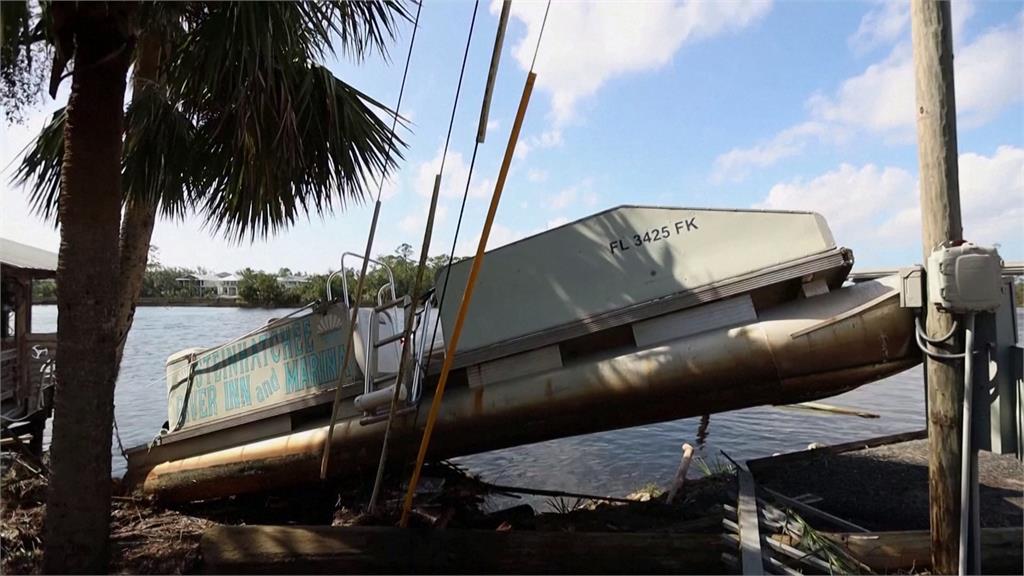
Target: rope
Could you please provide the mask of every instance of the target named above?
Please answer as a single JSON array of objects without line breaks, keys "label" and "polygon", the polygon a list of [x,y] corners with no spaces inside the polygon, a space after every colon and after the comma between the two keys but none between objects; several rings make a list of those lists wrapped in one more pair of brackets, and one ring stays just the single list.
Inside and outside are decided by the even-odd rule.
[{"label": "rope", "polygon": [[[450,267],[454,260],[454,255],[460,233],[478,152],[480,146],[483,142],[487,124],[490,95],[489,91],[493,89],[493,78],[489,76],[487,86],[481,107],[481,114],[478,130],[478,136],[475,141],[457,221],[446,267]],[[496,33],[494,49],[492,55],[491,74],[495,74],[501,53],[501,47],[510,10],[511,0],[505,0]],[[438,304],[438,319],[434,324],[427,359],[424,368],[424,374],[428,374],[440,323],[441,314],[448,288],[449,275],[446,273]]]},{"label": "rope", "polygon": [[127,464],[128,462],[128,457],[120,436],[115,412],[113,415],[113,428],[118,447],[121,455]]},{"label": "rope", "polygon": [[[418,26],[423,0],[417,1],[417,10],[413,25],[413,31],[411,36],[398,97],[394,111],[392,127],[389,135],[388,146],[384,166],[386,167],[390,162],[394,147],[394,137],[397,126],[400,110],[405,88]],[[386,177],[383,173],[379,184],[378,190],[375,201],[379,202]],[[356,294],[356,299],[360,296]]]},{"label": "rope", "polygon": [[535,50],[529,71],[531,74],[534,70],[535,64],[538,56],[542,38],[545,30],[551,4],[551,0],[548,0],[543,18],[541,27],[536,45]]},{"label": "rope", "polygon": [[368,507],[370,514],[374,510],[379,493],[386,461],[388,444],[406,370],[411,361],[410,336],[413,328],[415,307],[419,300],[420,287],[428,256],[437,204],[444,167],[457,110],[477,14],[480,0],[475,1],[450,118],[441,164],[435,182],[421,249],[421,253],[411,294],[411,303],[405,315],[403,342],[399,366],[396,377],[383,439],[380,458]]},{"label": "rope", "polygon": [[[414,469],[405,495],[400,522],[400,527],[407,527],[413,499],[429,446],[435,424],[440,411],[440,407],[448,377],[450,373],[460,335],[483,259],[486,246],[500,200],[535,81],[537,75],[531,70],[527,76],[520,102],[506,148],[489,208],[486,216],[475,256],[461,301],[459,309],[431,406],[425,426]],[[540,44],[547,18],[547,8],[536,48],[539,51]]]},{"label": "rope", "polygon": [[[342,387],[341,379],[346,373],[351,360],[358,310],[358,306],[367,272],[381,206],[381,195],[385,178],[382,173],[363,259],[357,282],[353,303],[344,303],[351,306],[349,333],[339,379],[335,392],[327,434],[322,451],[321,459],[320,480],[326,479],[330,455],[330,447],[337,418],[337,412],[341,401]],[[394,137],[416,37],[423,1],[418,3],[398,97],[396,104],[385,164],[385,168],[389,165],[394,146]],[[346,273],[342,271],[343,281],[347,282]]]}]

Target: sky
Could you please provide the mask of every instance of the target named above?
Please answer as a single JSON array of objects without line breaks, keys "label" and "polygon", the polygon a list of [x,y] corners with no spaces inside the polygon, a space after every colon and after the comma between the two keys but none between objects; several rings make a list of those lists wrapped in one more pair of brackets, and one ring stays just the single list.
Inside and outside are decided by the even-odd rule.
[{"label": "sky", "polygon": [[[552,5],[535,68],[538,78],[489,242],[489,249],[620,204],[690,207],[813,210],[826,216],[838,244],[852,248],[859,268],[891,267],[921,262],[918,174],[909,2],[707,1],[585,3],[560,0]],[[980,244],[998,244],[1005,260],[1024,260],[1024,2],[956,0],[953,5],[960,181],[965,238]],[[385,185],[374,254],[389,254],[401,243],[420,246],[434,177],[440,161],[474,3],[466,1],[425,0],[400,114],[411,120],[399,169]],[[158,221],[153,238],[161,264],[232,272],[247,267],[276,271],[282,267],[314,273],[338,268],[343,251],[364,252],[373,200],[322,217],[315,215],[263,241],[235,243],[204,229],[198,218]],[[480,148],[456,253],[466,255],[474,252],[540,29],[545,3],[517,0],[513,3],[484,144]],[[445,170],[431,255],[449,251],[468,171],[501,3],[484,0],[479,8]],[[24,192],[9,183],[20,152],[66,97],[66,84],[56,100],[46,99],[22,125],[5,126],[0,152],[0,236],[56,251],[60,232],[30,213]],[[391,59],[376,57],[357,63],[339,57],[326,63],[338,76],[391,107],[396,101],[411,29],[407,24],[391,49]]]}]

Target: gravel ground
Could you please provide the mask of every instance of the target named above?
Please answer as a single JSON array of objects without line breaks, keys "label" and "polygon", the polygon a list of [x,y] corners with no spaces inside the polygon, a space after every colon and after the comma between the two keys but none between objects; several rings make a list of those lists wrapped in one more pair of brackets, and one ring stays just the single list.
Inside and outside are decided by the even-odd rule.
[{"label": "gravel ground", "polygon": [[[836,454],[818,454],[802,460],[776,463],[764,461],[752,469],[759,486],[765,486],[791,497],[809,493],[824,498],[813,506],[874,531],[929,529],[928,492],[927,440],[915,440],[890,445]],[[1013,456],[981,452],[979,457],[981,509],[981,524],[986,527],[1020,527],[1024,521],[1024,464]]]}]

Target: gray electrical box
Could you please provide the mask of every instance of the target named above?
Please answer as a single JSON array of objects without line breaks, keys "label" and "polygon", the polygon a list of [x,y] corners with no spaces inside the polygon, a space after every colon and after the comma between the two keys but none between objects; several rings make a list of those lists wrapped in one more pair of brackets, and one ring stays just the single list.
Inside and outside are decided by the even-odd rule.
[{"label": "gray electrical box", "polygon": [[903,308],[922,308],[924,305],[924,272],[922,267],[918,266],[901,268],[898,273],[901,281],[900,300],[900,306]]},{"label": "gray electrical box", "polygon": [[992,313],[978,314],[976,322],[976,361],[974,365],[974,413],[972,417],[973,435],[977,448],[1001,454],[1015,453],[1021,454],[1022,445],[1020,441],[1022,422],[1024,418],[1021,402],[1021,348],[1017,340],[1018,331],[1013,282],[1007,279],[1000,283],[1001,305]]},{"label": "gray electrical box", "polygon": [[967,243],[959,246],[939,248],[929,256],[927,265],[928,298],[930,303],[950,312],[959,313],[993,311],[999,307],[1001,302],[1001,283],[1002,261],[995,248],[985,247]]}]

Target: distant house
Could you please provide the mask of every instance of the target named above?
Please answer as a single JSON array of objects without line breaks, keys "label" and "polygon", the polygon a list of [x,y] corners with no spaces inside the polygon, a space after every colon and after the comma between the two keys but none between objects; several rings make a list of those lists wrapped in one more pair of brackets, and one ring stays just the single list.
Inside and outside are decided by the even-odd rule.
[{"label": "distant house", "polygon": [[[232,273],[223,272],[212,274],[198,274],[185,276],[175,279],[180,285],[189,288],[190,293],[201,297],[238,298],[238,284],[242,277]],[[277,281],[284,289],[293,289],[301,286],[309,282],[310,276],[287,275],[277,277]]]},{"label": "distant house", "polygon": [[309,282],[309,277],[305,276],[287,275],[289,276],[279,276],[278,281],[285,289],[293,289],[303,285]]},{"label": "distant house", "polygon": [[238,284],[240,277],[232,273],[222,272],[214,274],[202,274],[190,275],[175,279],[179,284],[192,288],[195,295],[200,296],[234,299],[238,297]]}]

